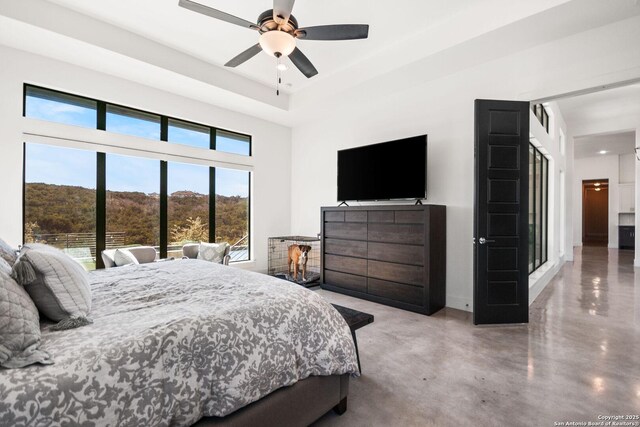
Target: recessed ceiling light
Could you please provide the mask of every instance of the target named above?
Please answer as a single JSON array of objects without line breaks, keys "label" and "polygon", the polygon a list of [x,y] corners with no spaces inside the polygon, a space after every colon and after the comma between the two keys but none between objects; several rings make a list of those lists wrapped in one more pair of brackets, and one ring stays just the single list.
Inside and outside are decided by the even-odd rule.
[{"label": "recessed ceiling light", "polygon": [[595,191],[601,191],[601,189],[599,188],[595,188]]},{"label": "recessed ceiling light", "polygon": [[605,154],[608,152],[606,150],[603,150],[599,151],[599,154]]}]

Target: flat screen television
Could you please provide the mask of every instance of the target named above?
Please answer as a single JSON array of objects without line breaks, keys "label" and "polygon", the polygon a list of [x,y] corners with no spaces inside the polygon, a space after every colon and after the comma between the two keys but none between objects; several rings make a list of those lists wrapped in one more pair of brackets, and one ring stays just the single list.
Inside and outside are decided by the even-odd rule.
[{"label": "flat screen television", "polygon": [[427,135],[420,136],[338,151],[338,201],[367,201],[401,199],[425,199],[427,187]]}]

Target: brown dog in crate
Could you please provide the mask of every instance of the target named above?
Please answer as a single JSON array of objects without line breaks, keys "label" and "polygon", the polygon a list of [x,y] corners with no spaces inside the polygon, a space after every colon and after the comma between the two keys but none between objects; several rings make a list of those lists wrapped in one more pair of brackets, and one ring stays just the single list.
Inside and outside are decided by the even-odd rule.
[{"label": "brown dog in crate", "polygon": [[306,268],[308,259],[308,255],[311,250],[311,246],[305,245],[292,244],[288,248],[288,273],[291,278],[292,263],[293,265],[293,280],[298,282],[298,277],[299,267],[301,267],[302,279],[303,282],[306,282]]}]

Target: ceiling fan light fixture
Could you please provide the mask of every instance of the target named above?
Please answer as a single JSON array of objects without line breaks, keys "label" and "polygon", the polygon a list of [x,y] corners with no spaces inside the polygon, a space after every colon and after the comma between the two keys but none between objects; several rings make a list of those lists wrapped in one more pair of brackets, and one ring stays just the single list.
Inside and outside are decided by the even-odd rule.
[{"label": "ceiling fan light fixture", "polygon": [[259,39],[259,43],[263,51],[272,56],[277,57],[276,52],[283,56],[287,56],[292,53],[296,46],[296,41],[293,36],[283,31],[275,30],[266,32],[260,35]]},{"label": "ceiling fan light fixture", "polygon": [[277,69],[280,71],[287,71],[288,69],[287,65],[283,63],[279,63],[277,66]]}]

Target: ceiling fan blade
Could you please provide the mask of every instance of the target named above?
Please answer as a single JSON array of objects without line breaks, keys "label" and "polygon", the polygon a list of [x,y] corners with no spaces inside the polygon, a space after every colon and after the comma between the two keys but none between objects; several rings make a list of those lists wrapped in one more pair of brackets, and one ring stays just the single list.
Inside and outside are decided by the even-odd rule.
[{"label": "ceiling fan blade", "polygon": [[340,40],[345,40],[364,39],[368,38],[369,25],[365,24],[339,24],[335,25],[330,25],[307,27],[296,30],[296,37],[307,40],[325,40],[329,41]]},{"label": "ceiling fan blade", "polygon": [[319,72],[317,70],[305,55],[296,47],[293,51],[289,56],[289,58],[296,67],[308,78],[315,76]]},{"label": "ceiling fan blade", "polygon": [[235,16],[210,7],[208,6],[197,3],[190,0],[179,0],[179,6],[192,11],[218,19],[230,23],[255,30],[259,29],[257,25],[241,18]]},{"label": "ceiling fan blade", "polygon": [[295,0],[273,0],[273,16],[276,23],[283,25],[287,23],[292,12]]},{"label": "ceiling fan blade", "polygon": [[229,61],[224,65],[227,67],[236,67],[240,65],[253,57],[262,51],[261,45],[257,44],[244,51]]}]

